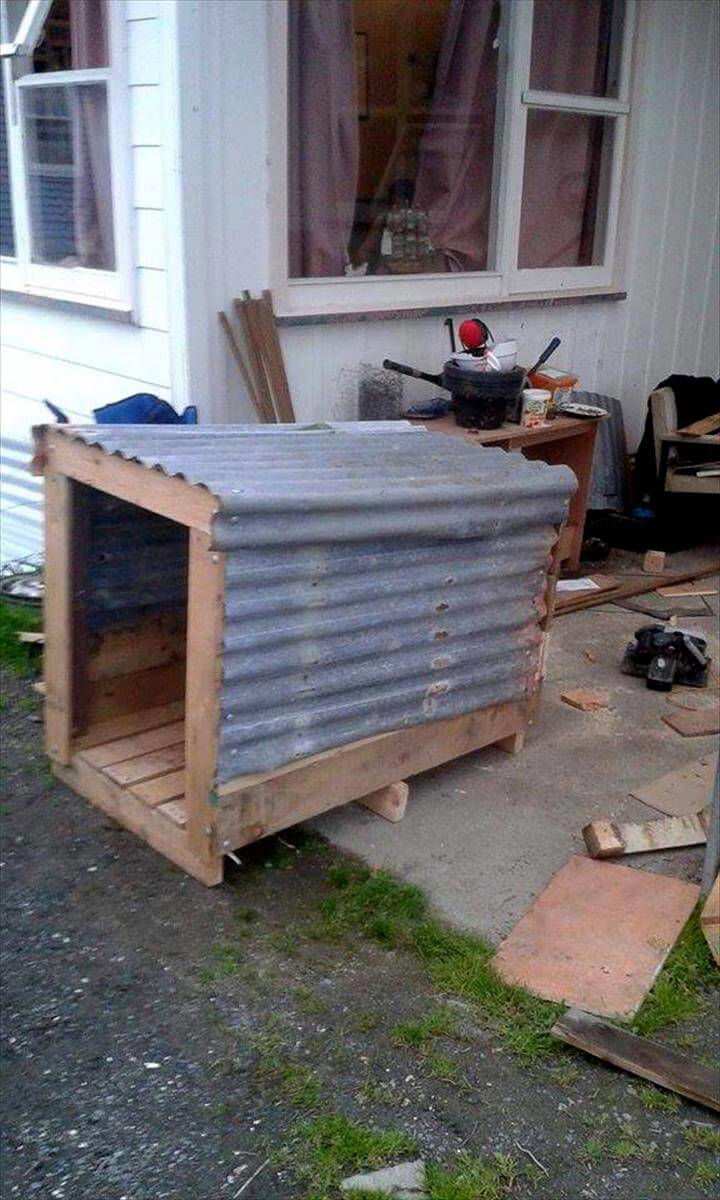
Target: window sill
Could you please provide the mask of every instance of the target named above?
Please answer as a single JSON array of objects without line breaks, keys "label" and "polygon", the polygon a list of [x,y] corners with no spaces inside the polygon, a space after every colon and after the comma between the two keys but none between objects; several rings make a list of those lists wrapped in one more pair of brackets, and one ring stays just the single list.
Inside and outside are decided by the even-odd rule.
[{"label": "window sill", "polygon": [[1,292],[3,299],[17,300],[34,305],[72,313],[79,315],[100,317],[122,323],[133,323],[133,312],[126,302],[98,299],[61,292],[53,292],[30,287],[11,287],[3,286]]},{"label": "window sill", "polygon": [[277,313],[276,323],[282,327],[392,320],[453,315],[470,311],[474,313],[504,308],[531,307],[557,307],[600,300],[609,301],[621,301],[627,299],[627,292],[616,288],[598,287],[572,289],[562,292],[539,292],[484,299],[469,299],[465,302],[433,306],[422,305],[380,309],[366,309],[331,311],[326,307],[322,310],[289,314]]}]

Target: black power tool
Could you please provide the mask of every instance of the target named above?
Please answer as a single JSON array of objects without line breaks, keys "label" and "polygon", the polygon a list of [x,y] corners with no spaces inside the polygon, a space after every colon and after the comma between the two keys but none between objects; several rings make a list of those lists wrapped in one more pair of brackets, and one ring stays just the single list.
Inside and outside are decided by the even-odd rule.
[{"label": "black power tool", "polygon": [[707,641],[701,635],[680,629],[668,629],[661,625],[647,625],[635,632],[635,640],[627,645],[622,665],[622,673],[646,678],[648,689],[670,692],[674,683],[695,687],[707,687],[708,671],[711,659],[707,654]]}]

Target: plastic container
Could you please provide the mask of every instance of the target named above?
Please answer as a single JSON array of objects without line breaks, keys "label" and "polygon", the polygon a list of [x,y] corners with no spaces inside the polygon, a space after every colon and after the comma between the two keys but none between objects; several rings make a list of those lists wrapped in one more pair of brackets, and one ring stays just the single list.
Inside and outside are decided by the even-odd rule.
[{"label": "plastic container", "polygon": [[488,429],[499,428],[506,420],[508,407],[519,399],[525,378],[523,370],[518,368],[508,371],[469,372],[449,361],[444,370],[445,385],[451,391],[453,398],[453,407],[456,423],[463,428]]},{"label": "plastic container", "polygon": [[521,422],[523,426],[533,427],[545,424],[547,413],[552,397],[551,391],[546,389],[530,388],[522,390],[522,415]]}]

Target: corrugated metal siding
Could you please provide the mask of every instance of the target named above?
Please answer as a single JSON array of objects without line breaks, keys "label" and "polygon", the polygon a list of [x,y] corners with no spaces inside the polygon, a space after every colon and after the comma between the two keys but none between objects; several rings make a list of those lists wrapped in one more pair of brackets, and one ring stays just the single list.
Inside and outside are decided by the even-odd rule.
[{"label": "corrugated metal siding", "polygon": [[187,609],[188,532],[185,527],[91,488],[86,488],[88,526],[87,569],[85,600],[87,628],[95,632],[132,625],[146,617]]},{"label": "corrugated metal siding", "polygon": [[238,427],[92,427],[65,433],[206,488],[218,499],[212,542],[227,552],[219,779],[271,769],[295,759],[372,734],[457,714],[525,695],[536,669],[544,573],[556,526],[563,518],[576,481],[569,470],[414,430],[396,431],[386,424],[380,433],[359,425],[326,430]]}]

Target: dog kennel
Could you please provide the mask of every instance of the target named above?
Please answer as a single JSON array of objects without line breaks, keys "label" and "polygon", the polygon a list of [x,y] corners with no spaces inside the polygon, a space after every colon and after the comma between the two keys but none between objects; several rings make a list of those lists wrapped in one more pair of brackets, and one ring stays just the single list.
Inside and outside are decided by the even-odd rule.
[{"label": "dog kennel", "polygon": [[575,482],[571,471],[496,450],[477,448],[397,422],[316,426],[43,426],[36,430],[35,468],[45,473],[46,517],[45,681],[47,750],[57,776],[207,885],[222,880],[223,856],[258,838],[354,799],[383,812],[383,788],[491,742],[518,749],[539,688],[543,638],[553,600],[552,554]]}]

